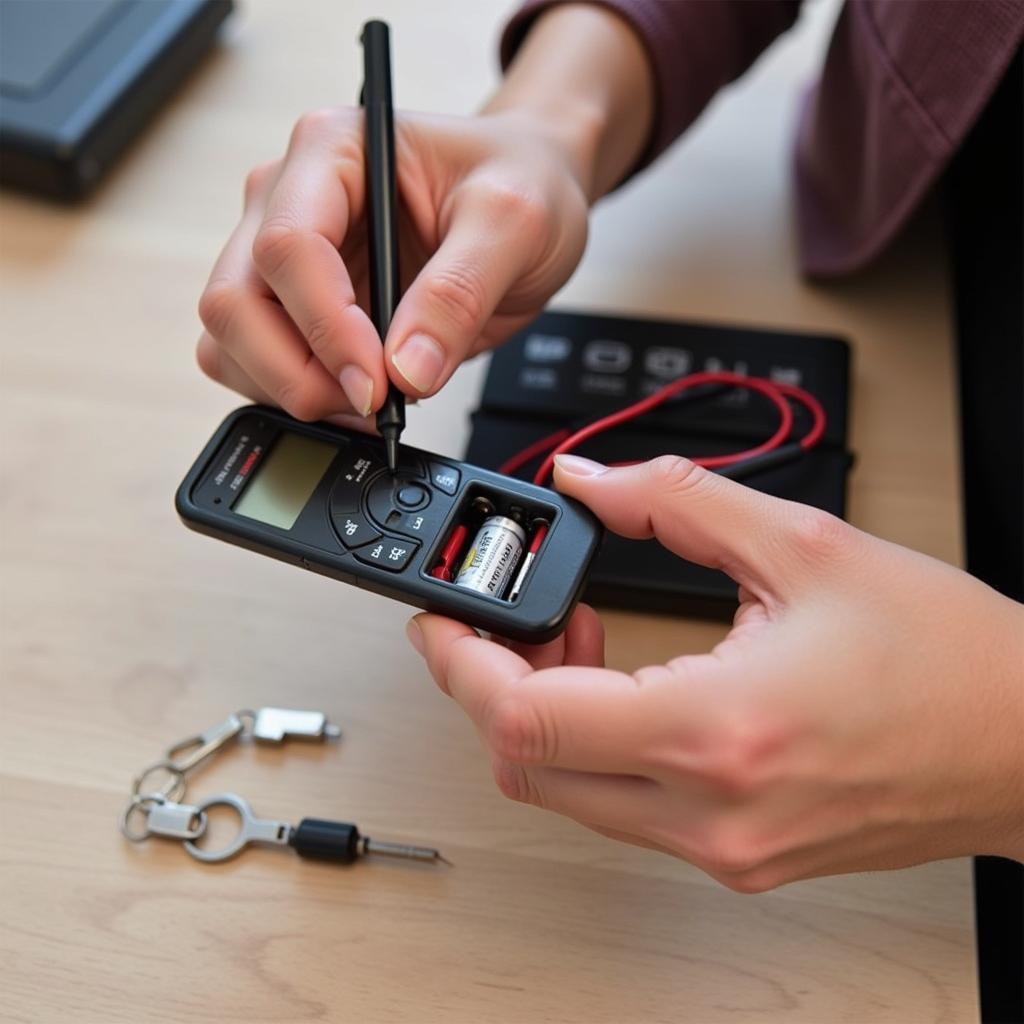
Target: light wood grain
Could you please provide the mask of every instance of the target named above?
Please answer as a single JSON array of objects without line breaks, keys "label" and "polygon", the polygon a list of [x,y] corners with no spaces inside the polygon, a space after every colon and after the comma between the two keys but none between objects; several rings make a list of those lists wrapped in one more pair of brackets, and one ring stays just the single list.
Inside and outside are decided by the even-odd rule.
[{"label": "light wood grain", "polygon": [[[480,0],[443,4],[391,3],[247,3],[223,46],[145,135],[94,200],[72,211],[6,195],[2,202],[2,707],[0,745],[3,821],[0,1019],[51,1024],[184,1021],[711,1022],[968,1021],[976,1018],[969,864],[949,861],[898,873],[819,880],[758,897],[735,896],[680,862],[602,840],[563,820],[500,799],[468,722],[434,689],[402,638],[406,608],[186,532],[172,513],[172,489],[233,398],[201,378],[193,365],[196,296],[237,214],[244,171],[283,148],[292,121],[302,110],[354,98],[359,82],[358,25],[372,13],[394,22],[398,101],[417,108],[468,112],[496,79],[494,43],[506,4]],[[557,301],[564,306],[839,331],[855,345],[852,518],[860,526],[953,562],[958,559],[957,473],[947,294],[941,234],[926,215],[876,269],[849,284],[815,288],[797,277],[788,198],[789,141],[797,93],[818,60],[834,6],[823,5],[719,102],[665,160],[598,210],[585,263]],[[266,816],[351,818],[372,834],[438,844],[458,865],[450,870],[364,863],[346,871],[304,862],[282,850],[253,851],[222,867],[198,866],[173,844],[127,845],[115,827],[131,776],[169,743],[242,707],[263,703],[327,709],[346,729],[337,747],[239,748],[194,779],[196,794],[236,788]],[[722,627],[618,612],[607,615],[610,663],[625,668],[710,646]],[[484,365],[468,365],[439,399],[411,411],[410,441],[458,455]]]}]

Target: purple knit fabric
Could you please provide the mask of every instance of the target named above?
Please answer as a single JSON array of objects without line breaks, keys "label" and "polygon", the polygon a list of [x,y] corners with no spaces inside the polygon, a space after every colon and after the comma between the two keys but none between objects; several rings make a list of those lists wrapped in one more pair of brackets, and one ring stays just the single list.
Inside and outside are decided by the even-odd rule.
[{"label": "purple knit fabric", "polygon": [[[802,109],[795,150],[795,175],[799,237],[804,272],[821,277],[845,275],[867,264],[889,243],[939,176],[983,109],[1024,38],[1024,0],[846,0],[836,25],[821,76]],[[773,40],[795,22],[801,0],[595,0],[621,16],[634,29],[651,59],[656,85],[654,130],[637,171],[654,159],[691,124],[720,87],[741,75]],[[534,19],[555,0],[528,0],[505,29],[501,45],[502,65],[507,66]]]}]

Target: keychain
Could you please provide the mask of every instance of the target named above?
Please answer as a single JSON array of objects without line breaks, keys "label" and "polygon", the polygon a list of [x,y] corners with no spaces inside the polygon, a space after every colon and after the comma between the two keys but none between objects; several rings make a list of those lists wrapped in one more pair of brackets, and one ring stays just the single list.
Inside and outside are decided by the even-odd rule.
[{"label": "keychain", "polygon": [[[257,711],[241,710],[203,732],[172,745],[162,759],[149,766],[133,780],[131,798],[121,817],[120,828],[126,838],[137,843],[151,836],[179,840],[193,858],[211,864],[231,859],[250,843],[291,846],[300,856],[347,864],[366,854],[373,854],[431,862],[449,863],[436,849],[374,840],[361,834],[355,824],[304,817],[296,827],[284,822],[257,818],[245,798],[233,793],[217,794],[197,804],[184,803],[188,773],[231,742],[241,739],[278,743],[290,738],[323,739],[340,737],[340,729],[328,721],[322,712],[268,707]],[[241,821],[238,831],[230,843],[214,851],[196,845],[206,833],[209,807],[226,806],[233,808]],[[162,771],[168,776],[161,787],[147,789],[147,781]],[[145,819],[142,828],[133,824],[140,814]]]},{"label": "keychain", "polygon": [[[341,735],[340,728],[328,722],[323,712],[270,707],[264,707],[255,712],[247,709],[241,710],[204,732],[178,742],[168,748],[165,757],[146,768],[134,779],[132,789],[133,797],[142,793],[162,795],[175,802],[184,796],[187,773],[233,740],[250,738],[261,742],[282,743],[286,738],[335,739]],[[154,789],[145,787],[147,780],[159,771],[166,772],[169,781]]]},{"label": "keychain", "polygon": [[[156,794],[134,796],[122,818],[122,831],[131,840],[140,841],[151,835],[182,840],[186,850],[193,858],[208,863],[217,863],[231,859],[249,844],[289,845],[302,857],[349,864],[360,856],[371,854],[426,861],[448,862],[436,849],[374,840],[361,834],[355,824],[304,817],[296,827],[284,822],[257,818],[246,800],[237,794],[225,793],[207,798],[197,805],[180,804]],[[205,834],[207,823],[207,810],[215,806],[229,806],[237,812],[241,825],[232,841],[220,849],[210,850],[199,847],[195,842]],[[133,811],[141,806],[147,815],[145,832],[130,831],[129,820]]]}]

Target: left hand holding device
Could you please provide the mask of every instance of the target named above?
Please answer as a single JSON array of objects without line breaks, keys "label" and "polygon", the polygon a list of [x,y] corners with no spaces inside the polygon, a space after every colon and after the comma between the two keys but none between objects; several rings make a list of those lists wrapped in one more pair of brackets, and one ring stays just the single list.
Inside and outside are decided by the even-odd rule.
[{"label": "left hand holding device", "polygon": [[610,530],[631,538],[655,538],[682,558],[723,570],[739,584],[740,604],[730,634],[708,654],[686,655],[629,673],[603,668],[603,630],[593,610],[580,606],[564,636],[539,647],[484,639],[468,626],[431,614],[416,615],[408,632],[439,686],[466,710],[491,753],[495,778],[504,795],[566,815],[605,835],[684,858],[737,892],[757,892],[811,876],[901,867],[929,860],[983,853],[1024,858],[1024,609],[966,574],[926,556],[870,536],[821,511],[761,494],[674,456],[615,470],[572,456],[559,456],[554,480],[560,490],[588,504]]}]

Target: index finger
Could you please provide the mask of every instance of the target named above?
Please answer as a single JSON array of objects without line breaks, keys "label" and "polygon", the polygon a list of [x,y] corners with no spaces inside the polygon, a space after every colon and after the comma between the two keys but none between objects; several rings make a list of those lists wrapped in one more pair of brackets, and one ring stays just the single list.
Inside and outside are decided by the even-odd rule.
[{"label": "index finger", "polygon": [[[313,352],[335,380],[340,380],[357,412],[364,416],[383,400],[387,385],[382,349],[382,341],[366,312],[358,305],[355,288],[339,250],[353,219],[359,216],[363,204],[362,127],[355,112],[327,111],[306,115],[296,127],[278,179],[268,198],[263,220],[253,242],[253,259],[265,281],[277,296]],[[348,367],[356,367],[363,375],[344,374]]]},{"label": "index finger", "polygon": [[545,765],[587,771],[622,774],[648,774],[673,751],[700,743],[704,718],[697,703],[699,687],[690,687],[687,675],[667,668],[632,674],[594,667],[565,666],[534,671],[529,662],[514,651],[478,636],[471,628],[434,615],[422,614],[414,619],[420,647],[439,685],[462,706],[494,752],[503,760],[522,765]]}]

